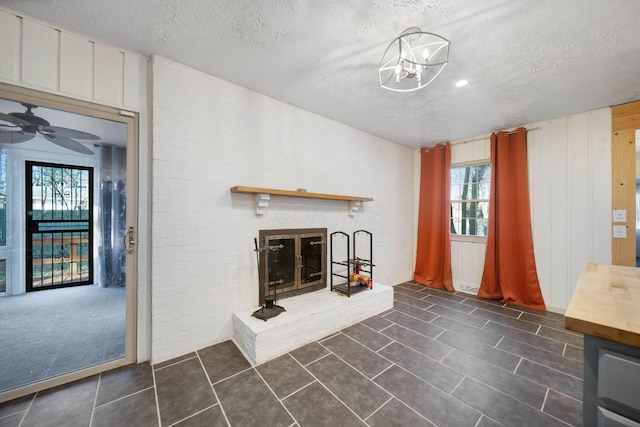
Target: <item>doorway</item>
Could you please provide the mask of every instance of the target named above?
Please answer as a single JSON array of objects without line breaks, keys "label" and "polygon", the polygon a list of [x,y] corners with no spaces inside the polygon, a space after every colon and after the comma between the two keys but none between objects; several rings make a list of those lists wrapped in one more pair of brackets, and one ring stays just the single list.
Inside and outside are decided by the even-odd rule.
[{"label": "doorway", "polygon": [[636,222],[636,179],[640,174],[639,170],[640,158],[637,152],[638,146],[637,141],[638,129],[640,129],[640,101],[611,107],[612,117],[612,221],[613,225],[612,240],[612,264],[616,265],[633,266],[637,265],[636,242],[637,227]]},{"label": "doorway", "polygon": [[121,115],[119,110],[16,87],[0,85],[0,324],[0,341],[8,344],[0,354],[0,402],[130,363],[135,362],[136,260],[135,246],[124,246],[135,237],[128,231],[137,229],[137,116],[133,114]]},{"label": "doorway", "polygon": [[28,161],[25,168],[26,174],[26,210],[25,214],[26,230],[26,292],[69,286],[93,284],[93,208],[93,168]]}]

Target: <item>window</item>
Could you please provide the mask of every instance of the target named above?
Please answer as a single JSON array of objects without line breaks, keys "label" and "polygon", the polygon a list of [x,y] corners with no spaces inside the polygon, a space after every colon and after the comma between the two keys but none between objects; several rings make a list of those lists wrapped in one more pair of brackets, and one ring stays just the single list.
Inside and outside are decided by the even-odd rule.
[{"label": "window", "polygon": [[450,217],[450,231],[451,235],[468,236],[487,236],[490,183],[490,164],[481,164],[471,166],[451,168]]}]

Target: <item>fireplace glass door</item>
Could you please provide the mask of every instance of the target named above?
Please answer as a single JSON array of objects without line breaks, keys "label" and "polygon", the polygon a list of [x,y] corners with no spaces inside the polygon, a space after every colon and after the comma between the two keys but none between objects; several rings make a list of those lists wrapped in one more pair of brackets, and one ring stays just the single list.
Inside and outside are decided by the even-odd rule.
[{"label": "fireplace glass door", "polygon": [[297,271],[296,238],[288,236],[274,236],[271,238],[267,239],[267,248],[266,252],[267,260],[267,282],[265,287],[268,287],[273,294],[274,291],[278,294],[296,289]]},{"label": "fireplace glass door", "polygon": [[300,236],[300,259],[301,263],[300,268],[300,282],[299,287],[304,288],[316,285],[322,280],[323,270],[324,241],[321,236]]},{"label": "fireplace glass door", "polygon": [[294,295],[326,287],[325,271],[326,267],[326,229],[305,229],[293,230],[264,230],[260,232],[262,266],[260,301],[264,303],[264,297],[276,294],[278,298]]}]

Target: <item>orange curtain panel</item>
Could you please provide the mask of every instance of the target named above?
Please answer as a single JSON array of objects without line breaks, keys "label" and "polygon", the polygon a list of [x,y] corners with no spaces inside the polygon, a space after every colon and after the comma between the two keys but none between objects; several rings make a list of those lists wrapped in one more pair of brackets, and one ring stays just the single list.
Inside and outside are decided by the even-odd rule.
[{"label": "orange curtain panel", "polygon": [[416,263],[414,274],[414,281],[429,287],[445,289],[449,291],[454,291],[451,268],[451,257],[449,227],[450,201],[450,166],[451,162],[450,145],[446,143],[427,149],[421,149],[421,166]]},{"label": "orange curtain panel", "polygon": [[503,302],[542,310],[546,309],[539,284],[535,261],[531,225],[528,178],[526,129],[520,128],[514,133],[499,132],[491,135],[491,188],[489,204],[489,219],[485,263],[478,297],[499,300]]}]

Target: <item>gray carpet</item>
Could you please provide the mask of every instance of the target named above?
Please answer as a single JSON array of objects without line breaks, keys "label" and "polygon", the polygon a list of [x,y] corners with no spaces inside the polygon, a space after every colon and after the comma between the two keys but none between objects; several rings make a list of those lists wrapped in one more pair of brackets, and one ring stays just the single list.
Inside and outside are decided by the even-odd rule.
[{"label": "gray carpet", "polygon": [[123,357],[125,350],[125,288],[104,288],[94,285],[83,286],[39,291],[16,296],[0,298],[0,392]]}]

